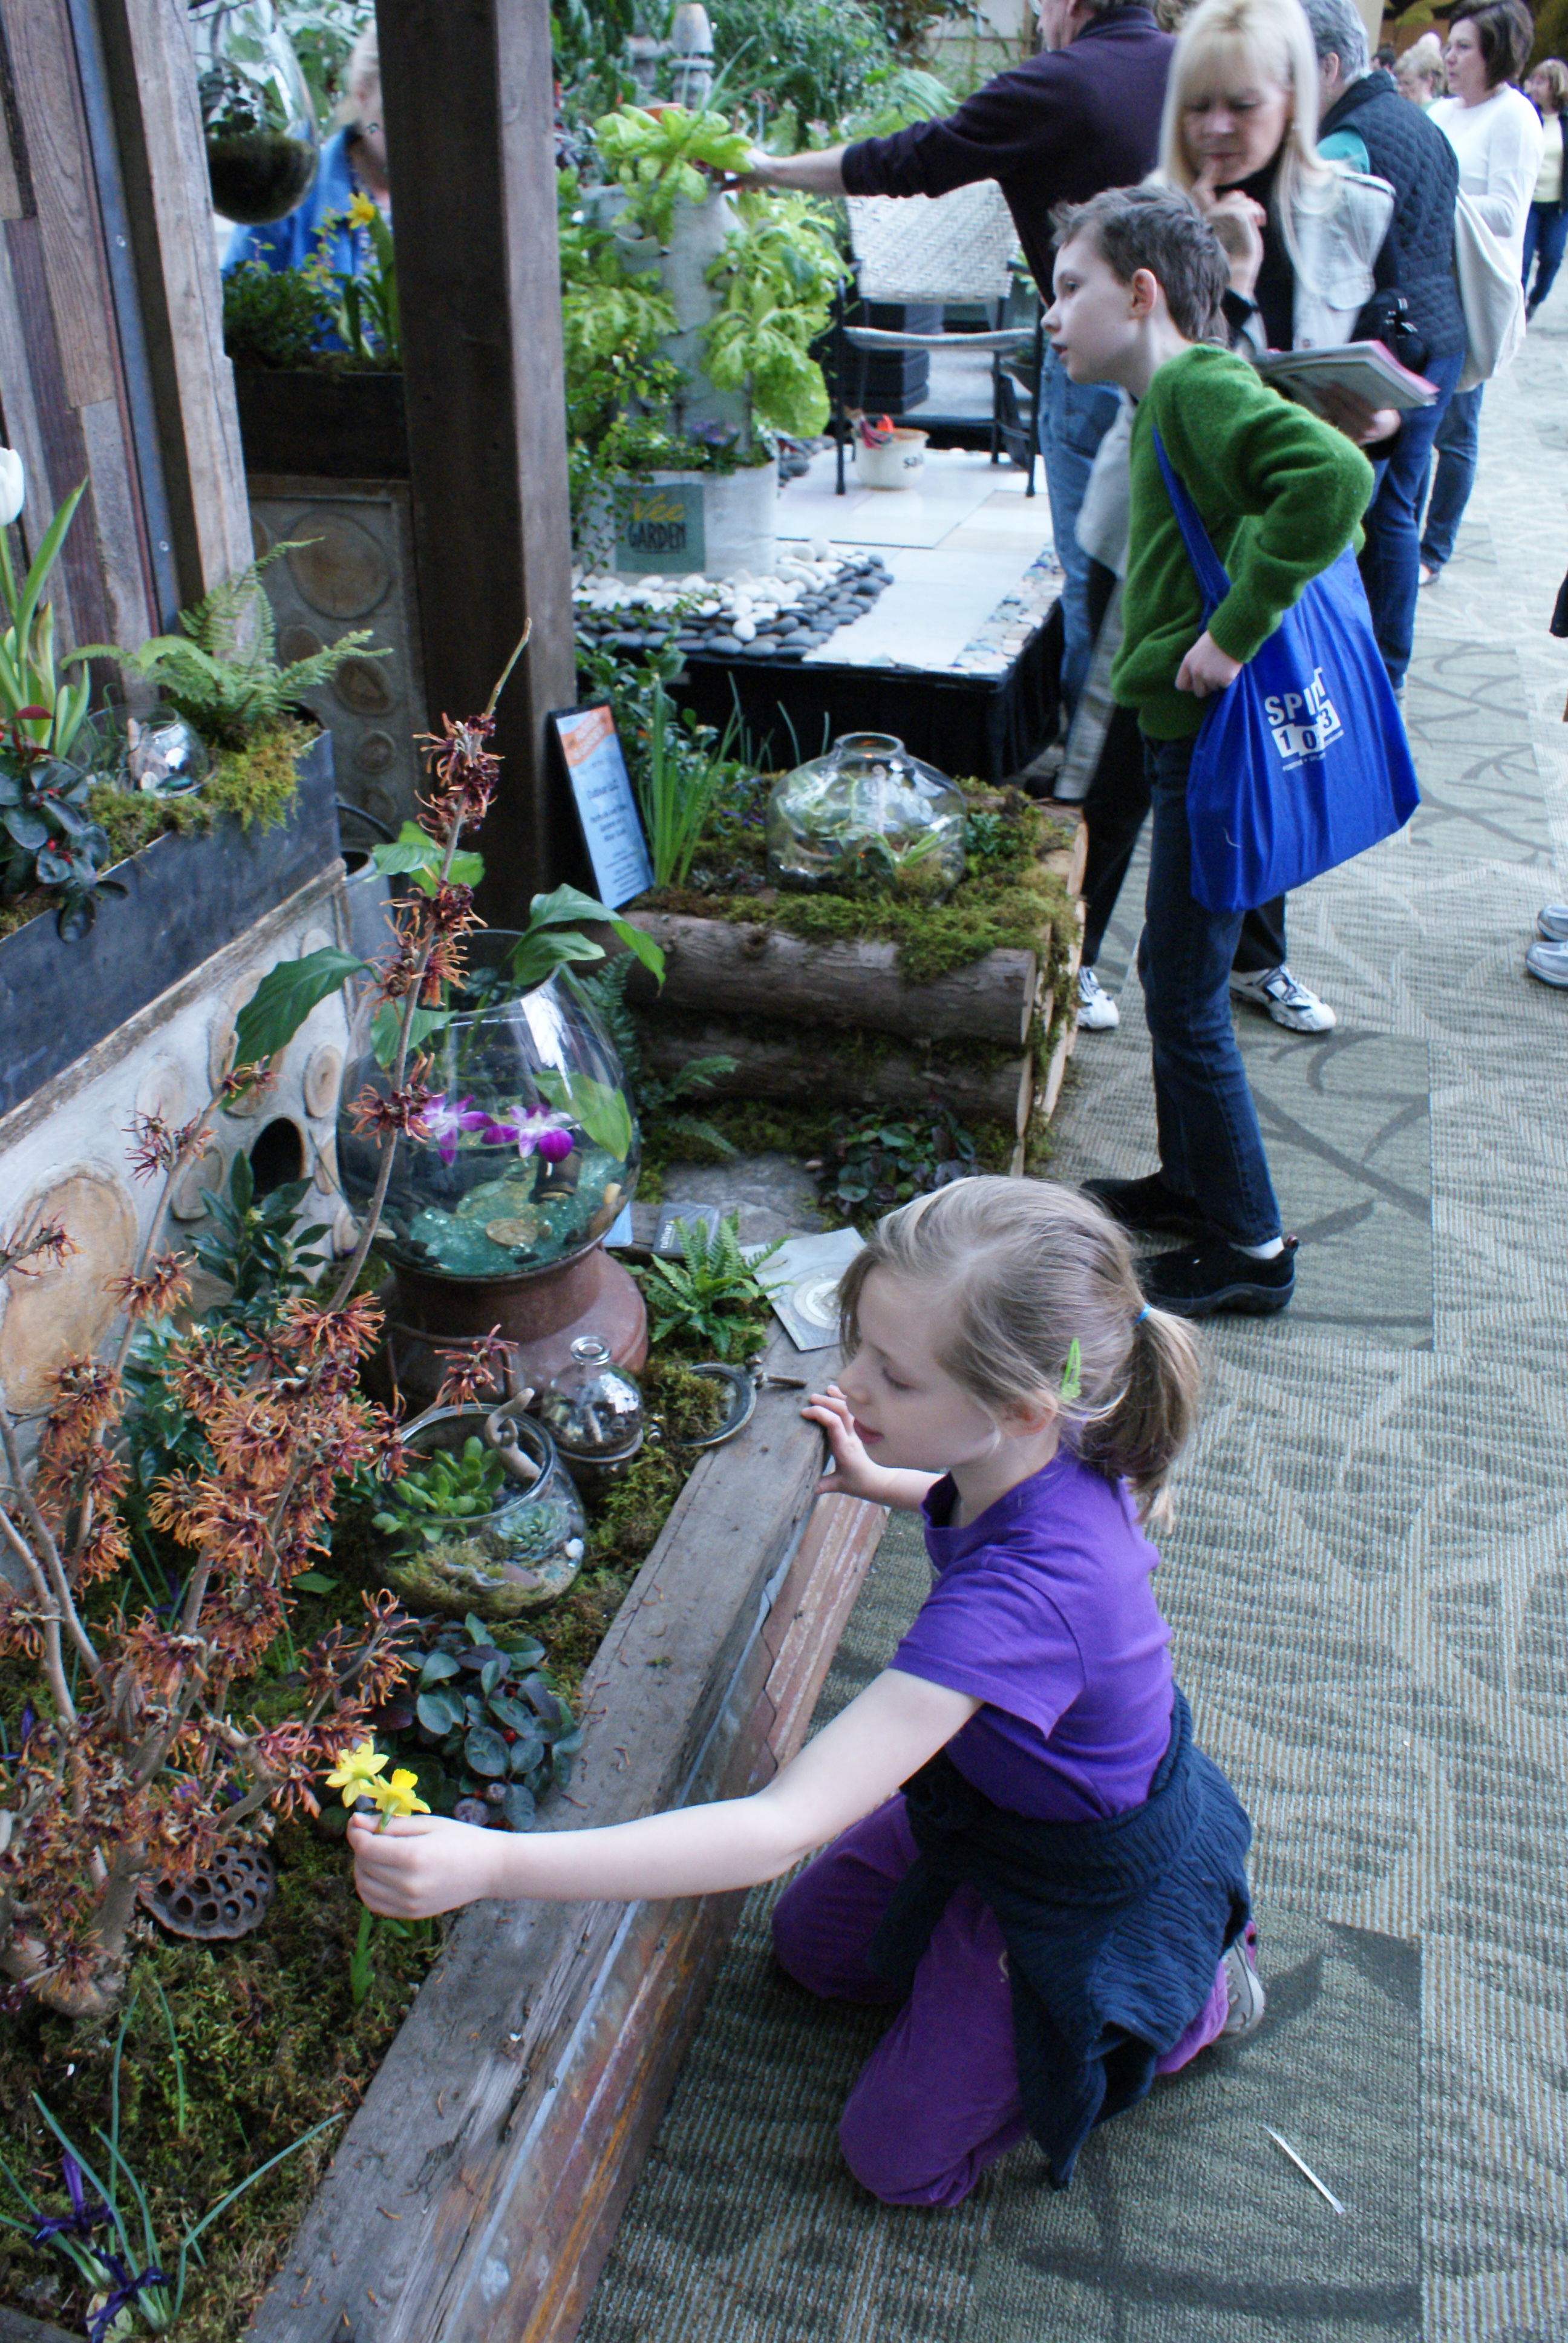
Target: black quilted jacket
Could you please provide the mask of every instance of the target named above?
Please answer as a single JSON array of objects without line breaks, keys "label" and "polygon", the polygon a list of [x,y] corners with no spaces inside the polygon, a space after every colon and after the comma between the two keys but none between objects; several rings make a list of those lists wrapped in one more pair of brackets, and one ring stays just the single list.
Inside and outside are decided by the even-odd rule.
[{"label": "black quilted jacket", "polygon": [[1464,347],[1465,327],[1453,272],[1453,218],[1459,165],[1452,146],[1419,106],[1400,96],[1392,75],[1380,67],[1351,85],[1318,126],[1321,139],[1335,129],[1353,130],[1366,146],[1371,171],[1394,187],[1396,203],[1392,226],[1399,254],[1398,288],[1406,297],[1412,323],[1435,357]]}]

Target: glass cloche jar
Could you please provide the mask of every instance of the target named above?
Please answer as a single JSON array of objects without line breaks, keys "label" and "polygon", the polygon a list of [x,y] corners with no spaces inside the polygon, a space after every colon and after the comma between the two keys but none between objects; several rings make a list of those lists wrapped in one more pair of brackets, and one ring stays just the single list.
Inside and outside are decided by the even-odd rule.
[{"label": "glass cloche jar", "polygon": [[192,0],[189,17],[213,203],[219,214],[243,226],[261,225],[281,218],[301,202],[315,180],[317,166],[317,131],[312,104],[296,54],[270,0]]},{"label": "glass cloche jar", "polygon": [[940,772],[910,755],[894,736],[861,732],[840,737],[827,753],[784,775],[772,788],[766,817],[769,877],[784,888],[846,891],[870,885],[934,901],[948,894],[963,876],[966,809],[962,792]]},{"label": "glass cloche jar", "polygon": [[[508,974],[518,936],[488,929],[468,939],[468,979],[455,993],[452,1015],[421,1041],[427,1100],[415,1130],[399,1137],[377,1240],[377,1249],[397,1267],[452,1281],[512,1279],[560,1265],[588,1251],[608,1231],[634,1192],[640,1159],[638,1130],[629,1088],[613,1045],[582,990],[561,970],[519,996]],[[366,1090],[387,1095],[391,1078],[375,1053],[377,1018],[383,1041],[394,1012],[377,1009],[372,993],[357,1011],[337,1127],[340,1187],[352,1207],[363,1210],[376,1187],[387,1139],[360,1127],[355,1105]]]}]

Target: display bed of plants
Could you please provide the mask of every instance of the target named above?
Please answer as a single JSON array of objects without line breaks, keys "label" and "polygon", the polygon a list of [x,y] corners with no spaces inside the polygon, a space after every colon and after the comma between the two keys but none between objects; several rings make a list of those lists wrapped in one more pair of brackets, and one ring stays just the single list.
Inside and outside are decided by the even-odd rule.
[{"label": "display bed of plants", "polygon": [[[846,1111],[898,1118],[943,1111],[976,1133],[984,1158],[1016,1171],[1041,1146],[1076,1031],[1074,992],[1081,926],[1077,899],[1085,840],[1081,827],[1021,796],[968,784],[964,877],[946,899],[933,903],[906,874],[867,875],[845,891],[794,892],[769,883],[764,822],[770,779],[740,774],[721,787],[682,880],[639,898],[628,913],[665,950],[665,980],[658,994],[628,971],[644,1058],[653,1075],[668,1077],[690,1061],[727,1058],[730,1067],[711,1076],[711,1096],[762,1101],[768,1116],[796,1109],[806,1119],[792,1137],[811,1156],[836,1141]],[[823,1128],[824,1103],[839,1109]]]}]

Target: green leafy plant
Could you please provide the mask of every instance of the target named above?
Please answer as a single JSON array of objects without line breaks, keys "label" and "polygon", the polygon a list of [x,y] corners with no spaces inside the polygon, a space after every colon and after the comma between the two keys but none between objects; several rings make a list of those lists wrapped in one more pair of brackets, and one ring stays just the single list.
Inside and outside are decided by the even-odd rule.
[{"label": "green leafy plant", "polygon": [[94,777],[29,741],[20,722],[12,719],[9,741],[0,735],[0,900],[13,900],[38,890],[59,902],[57,929],[64,940],[77,940],[92,928],[102,892],[126,893],[123,882],[101,875],[113,857],[109,836],[90,808]]},{"label": "green leafy plant", "polygon": [[[0,2175],[29,2218],[0,2211],[0,2223],[59,2253],[94,2291],[89,2332],[94,2343],[114,2343],[139,2333],[166,2334],[176,2329],[183,2308],[189,2257],[202,2259],[198,2239],[226,2208],[272,2170],[343,2117],[331,2116],[272,2157],[187,2228],[170,2255],[156,2244],[146,2190],[120,2150],[122,2064],[126,2036],[138,2004],[135,1996],[125,2012],[116,2041],[111,2074],[109,2131],[94,2127],[109,2177],[106,2183],[36,2092],[33,2103],[62,2149],[61,2171],[69,2207],[64,2214],[48,2215],[9,2167],[0,2161]],[[181,2108],[184,2105],[183,2067],[178,2042],[162,1990],[155,1987],[168,2029]],[[126,2221],[133,2210],[139,2244]],[[93,2234],[101,2227],[109,2233],[102,2243]],[[97,2203],[88,2202],[88,2187],[96,2194]]]},{"label": "green leafy plant", "polygon": [[[396,258],[391,230],[377,204],[360,193],[354,197],[343,220],[350,231],[367,239],[361,267],[348,272],[330,272],[328,280],[337,291],[336,328],[347,351],[347,365],[363,370],[397,370],[402,364],[400,317]],[[323,240],[340,221],[336,215],[323,222]]]},{"label": "green leafy plant", "polygon": [[205,1196],[206,1220],[192,1235],[192,1250],[198,1265],[226,1290],[223,1298],[203,1313],[206,1323],[264,1326],[272,1322],[288,1297],[311,1291],[322,1263],[307,1251],[331,1235],[327,1224],[297,1225],[297,1216],[312,1184],[309,1179],[288,1182],[257,1197],[250,1158],[241,1150],[233,1158],[226,1189]]},{"label": "green leafy plant", "polygon": [[418,1776],[419,1793],[437,1812],[457,1813],[459,1819],[522,1830],[532,1825],[537,1802],[550,1786],[568,1787],[572,1760],[583,1738],[568,1702],[544,1672],[545,1648],[532,1637],[511,1639],[471,1615],[436,1633],[415,1684],[382,1706],[375,1723]]},{"label": "green leafy plant", "polygon": [[716,746],[697,737],[698,727],[683,725],[660,674],[655,671],[648,684],[646,733],[638,738],[635,784],[657,886],[685,885],[697,846],[720,789],[738,769],[729,755],[739,720],[734,715]]},{"label": "green leafy plant", "polygon": [[594,135],[600,155],[630,196],[633,216],[664,244],[669,239],[677,200],[702,203],[710,190],[708,173],[739,174],[749,166],[751,143],[746,134],[735,130],[724,115],[713,111],[693,112],[678,106],[664,106],[657,116],[637,106],[625,106],[594,124]]},{"label": "green leafy plant", "polygon": [[387,657],[386,649],[366,651],[372,630],[354,629],[320,651],[280,668],[276,659],[276,622],[260,578],[266,567],[302,546],[292,540],[279,543],[179,617],[180,634],[155,636],[129,655],[110,645],[94,645],[75,657],[111,656],[154,685],[161,698],[186,718],[202,736],[217,749],[246,749],[289,719],[302,694],[327,683],[348,656]]},{"label": "green leafy plant", "polygon": [[386,1534],[409,1534],[436,1544],[447,1536],[446,1524],[455,1519],[477,1517],[497,1510],[510,1484],[502,1458],[477,1434],[469,1436],[460,1451],[437,1451],[408,1468],[387,1490],[384,1509],[373,1516],[373,1526]]},{"label": "green leafy plant", "polygon": [[297,269],[274,270],[261,260],[249,260],[230,270],[223,279],[223,323],[225,352],[236,365],[256,368],[289,370],[311,367],[320,362],[322,337],[333,327],[335,315],[334,287],[317,262]]},{"label": "green leafy plant", "polygon": [[809,346],[828,327],[843,266],[831,226],[824,213],[807,197],[751,195],[738,199],[743,225],[707,272],[707,282],[720,293],[720,306],[706,330],[705,346],[709,377],[719,390],[749,390],[755,417],[765,425],[799,437],[812,437],[826,428],[830,407],[821,369]]},{"label": "green leafy plant", "polygon": [[575,962],[593,962],[605,958],[604,947],[581,932],[581,921],[608,924],[622,943],[634,952],[658,980],[662,980],[664,958],[661,950],[646,933],[608,907],[568,884],[531,899],[528,919],[511,960],[512,979],[525,988],[539,983],[558,967]]},{"label": "green leafy plant", "polygon": [[657,1318],[653,1332],[656,1342],[674,1333],[690,1332],[710,1345],[719,1358],[728,1358],[733,1339],[749,1331],[757,1314],[769,1307],[769,1288],[759,1280],[756,1272],[780,1249],[782,1239],[748,1257],[739,1245],[737,1218],[724,1219],[710,1239],[702,1224],[674,1223],[683,1255],[678,1262],[656,1258],[642,1273],[646,1298]]},{"label": "green leafy plant", "polygon": [[891,44],[878,12],[853,0],[837,0],[830,8],[815,0],[709,0],[717,55],[727,61],[726,91],[745,97],[765,127],[784,116],[829,130],[860,102],[892,61]]},{"label": "green leafy plant", "polygon": [[711,1086],[715,1079],[734,1071],[735,1060],[720,1052],[689,1061],[668,1078],[651,1075],[645,1068],[636,1022],[626,1001],[626,988],[635,963],[633,956],[623,953],[576,980],[607,1028],[632,1089],[644,1137],[654,1131],[666,1151],[679,1141],[693,1143],[721,1158],[732,1157],[739,1151],[709,1119],[690,1111],[681,1101]]},{"label": "green leafy plant", "polygon": [[963,1124],[945,1107],[934,1106],[925,1114],[895,1120],[869,1116],[841,1124],[829,1151],[814,1168],[823,1200],[847,1222],[870,1221],[905,1202],[973,1173],[978,1169],[976,1142]]},{"label": "green leafy plant", "polygon": [[371,0],[277,0],[276,13],[299,62],[319,123],[326,126],[345,90],[344,73],[355,40],[376,21]]},{"label": "green leafy plant", "polygon": [[[61,503],[45,531],[25,577],[17,584],[7,533],[0,528],[0,594],[9,623],[0,636],[0,714],[9,719],[15,735],[59,757],[67,756],[87,711],[91,683],[85,676],[73,682],[64,679],[56,669],[53,606],[42,599],[44,587],[58,556],[86,487],[85,479]],[[94,647],[67,653],[60,667],[85,661],[106,647]]]},{"label": "green leafy plant", "polygon": [[1024,861],[1028,850],[1020,824],[996,809],[982,809],[970,811],[966,817],[964,843],[967,861],[981,869],[995,870]]}]

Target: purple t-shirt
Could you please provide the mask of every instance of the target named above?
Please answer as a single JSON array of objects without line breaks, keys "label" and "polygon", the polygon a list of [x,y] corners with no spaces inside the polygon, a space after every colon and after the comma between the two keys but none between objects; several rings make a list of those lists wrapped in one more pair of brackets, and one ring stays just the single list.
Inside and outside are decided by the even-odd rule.
[{"label": "purple t-shirt", "polygon": [[945,1526],[956,1493],[946,1476],[929,1492],[922,1512],[935,1584],[890,1663],[901,1671],[981,1700],[984,1704],[948,1745],[947,1754],[965,1777],[999,1805],[1040,1819],[1081,1822],[1122,1813],[1142,1803],[1169,1740],[1172,1704],[1170,1633],[1156,1606],[1150,1580],[1159,1554],[1141,1531],[1129,1493],[1065,1451],[961,1529]]}]

